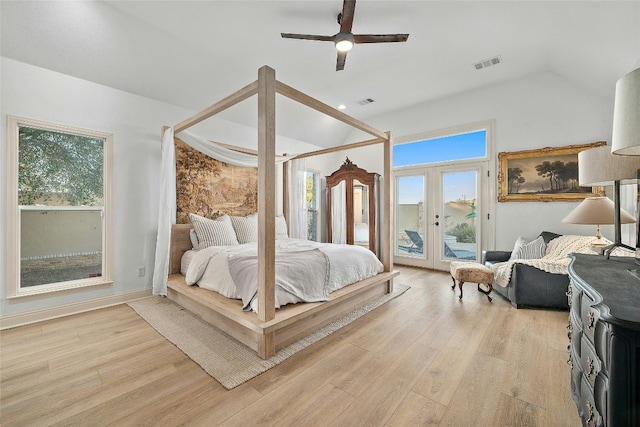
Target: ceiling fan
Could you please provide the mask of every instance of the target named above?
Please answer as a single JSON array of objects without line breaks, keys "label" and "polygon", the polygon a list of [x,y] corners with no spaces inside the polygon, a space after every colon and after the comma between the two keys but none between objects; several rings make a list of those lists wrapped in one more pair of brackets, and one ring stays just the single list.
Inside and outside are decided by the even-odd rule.
[{"label": "ceiling fan", "polygon": [[332,36],[313,35],[286,33],[280,33],[283,38],[323,41],[330,41],[334,42],[337,50],[337,59],[336,72],[344,69],[347,52],[352,48],[354,44],[369,43],[406,42],[408,38],[409,34],[354,34],[351,32],[353,22],[356,0],[344,0],[342,12],[338,14],[337,21],[340,26],[340,31],[336,34]]}]

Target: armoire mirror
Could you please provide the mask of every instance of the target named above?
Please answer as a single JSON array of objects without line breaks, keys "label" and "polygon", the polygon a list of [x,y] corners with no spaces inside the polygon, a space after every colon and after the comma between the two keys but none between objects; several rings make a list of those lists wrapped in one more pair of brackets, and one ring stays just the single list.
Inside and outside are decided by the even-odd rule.
[{"label": "armoire mirror", "polygon": [[377,207],[379,196],[378,174],[368,172],[354,164],[347,158],[341,167],[326,178],[327,192],[327,236],[328,242],[337,243],[355,244],[366,247],[377,254],[379,249],[377,228],[378,224],[378,212]]}]

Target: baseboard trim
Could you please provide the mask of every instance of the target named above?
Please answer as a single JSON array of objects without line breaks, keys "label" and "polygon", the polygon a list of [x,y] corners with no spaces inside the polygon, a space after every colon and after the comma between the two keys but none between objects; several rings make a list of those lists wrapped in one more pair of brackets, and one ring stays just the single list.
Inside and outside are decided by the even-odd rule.
[{"label": "baseboard trim", "polygon": [[72,315],[108,307],[124,303],[152,295],[152,289],[149,288],[141,290],[135,291],[68,304],[42,309],[2,316],[0,316],[0,330],[8,329],[43,321]]}]

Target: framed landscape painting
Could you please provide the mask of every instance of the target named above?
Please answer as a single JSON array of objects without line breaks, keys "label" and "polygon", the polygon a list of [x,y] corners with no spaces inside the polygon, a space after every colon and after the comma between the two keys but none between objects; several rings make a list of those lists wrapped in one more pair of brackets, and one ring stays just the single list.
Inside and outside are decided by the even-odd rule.
[{"label": "framed landscape painting", "polygon": [[578,180],[578,152],[607,144],[603,140],[592,144],[573,145],[561,147],[552,147],[514,152],[499,152],[498,157],[499,164],[498,185],[498,202],[517,201],[530,201],[543,202],[580,200],[602,192],[602,187],[580,187]]}]

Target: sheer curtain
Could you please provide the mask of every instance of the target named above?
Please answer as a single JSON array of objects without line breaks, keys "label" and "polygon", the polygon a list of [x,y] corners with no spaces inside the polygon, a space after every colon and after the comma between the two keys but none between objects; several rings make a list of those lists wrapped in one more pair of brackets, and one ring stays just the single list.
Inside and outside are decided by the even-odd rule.
[{"label": "sheer curtain", "polygon": [[345,181],[341,181],[338,185],[334,186],[331,190],[331,203],[332,225],[332,243],[345,244],[346,242],[346,185]]},{"label": "sheer curtain", "polygon": [[[167,128],[164,132],[162,138],[162,155],[160,175],[160,185],[157,238],[153,279],[153,295],[167,295],[167,279],[169,266],[170,250],[171,227],[176,221],[176,168],[174,134],[173,128]],[[186,131],[182,131],[175,135],[187,144],[208,156],[232,165],[247,167],[258,167],[258,162],[257,156],[235,151],[208,140],[204,139]],[[291,156],[276,156],[276,163],[285,162]]]},{"label": "sheer curtain", "polygon": [[291,178],[290,189],[290,218],[288,218],[291,238],[307,239],[308,233],[308,207],[306,197],[306,159],[295,159],[290,162],[291,164],[290,174]]}]

